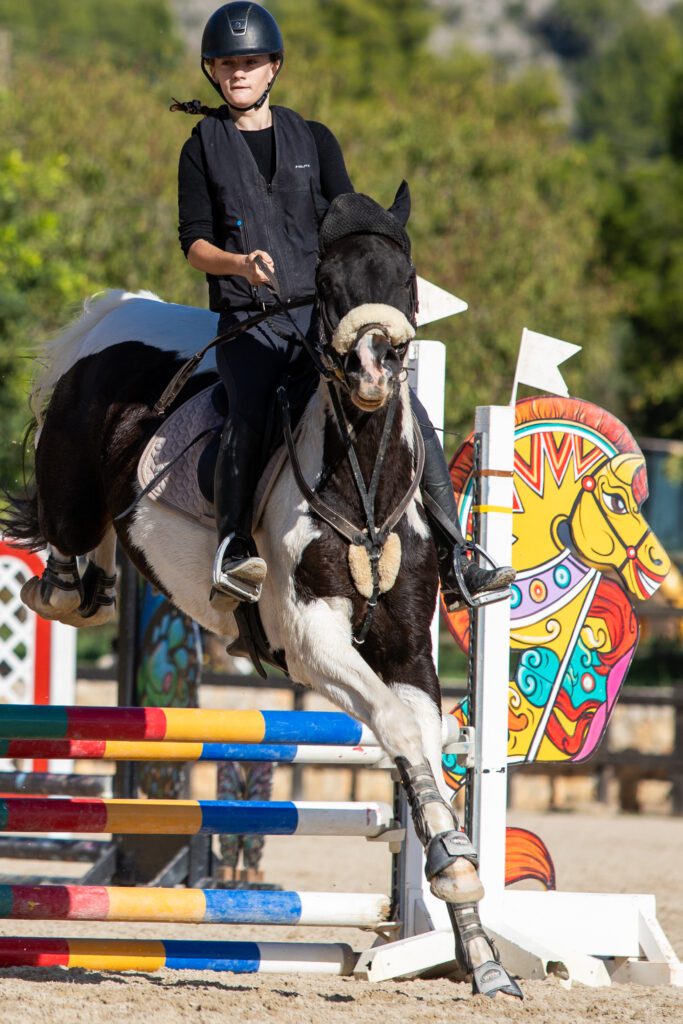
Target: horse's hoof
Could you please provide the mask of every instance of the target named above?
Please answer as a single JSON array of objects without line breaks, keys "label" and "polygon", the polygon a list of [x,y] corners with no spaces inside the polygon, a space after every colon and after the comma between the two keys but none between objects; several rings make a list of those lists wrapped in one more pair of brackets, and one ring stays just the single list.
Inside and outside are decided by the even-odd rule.
[{"label": "horse's hoof", "polygon": [[427,848],[425,870],[433,895],[452,904],[476,903],[484,897],[484,890],[476,868],[476,851],[467,835],[456,828],[436,835],[430,841]]},{"label": "horse's hoof", "polygon": [[517,981],[510,976],[501,964],[493,960],[489,960],[472,971],[472,988],[473,994],[481,994],[489,997],[504,996],[516,999],[523,1000],[523,993]]},{"label": "horse's hoof", "polygon": [[73,613],[60,615],[58,621],[66,625],[72,626],[79,629],[84,628],[104,625],[116,620],[117,616],[116,605],[101,605],[94,614],[86,617],[80,614],[78,610]]},{"label": "horse's hoof", "polygon": [[77,610],[81,602],[81,594],[77,591],[61,591],[54,588],[48,588],[49,597],[55,596],[59,601],[59,607],[45,602],[42,595],[41,578],[36,575],[24,584],[20,592],[20,597],[23,603],[42,618],[48,620],[63,621],[64,615],[68,616]]}]

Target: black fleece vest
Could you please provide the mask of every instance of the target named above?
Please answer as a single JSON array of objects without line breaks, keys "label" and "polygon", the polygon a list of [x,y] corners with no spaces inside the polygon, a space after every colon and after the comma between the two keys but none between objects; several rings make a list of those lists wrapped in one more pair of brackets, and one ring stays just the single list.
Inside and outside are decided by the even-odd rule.
[{"label": "black fleece vest", "polygon": [[[273,258],[283,300],[291,300],[313,294],[318,242],[317,205],[321,202],[319,161],[314,137],[304,119],[288,108],[276,106],[272,109],[275,141],[276,167],[271,185],[264,179],[248,146],[224,109],[216,115],[206,117],[198,125],[210,187],[214,201],[214,239],[217,246],[229,252],[246,254],[256,249],[267,251]],[[244,277],[208,275],[210,308],[217,312],[261,308],[261,303],[272,304],[273,296],[265,287],[253,288]]]}]

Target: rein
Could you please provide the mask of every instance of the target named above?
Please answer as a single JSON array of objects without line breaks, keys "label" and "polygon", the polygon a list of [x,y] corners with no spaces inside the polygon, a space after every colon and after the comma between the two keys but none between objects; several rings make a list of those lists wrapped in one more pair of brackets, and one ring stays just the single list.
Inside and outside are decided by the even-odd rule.
[{"label": "rein", "polygon": [[338,427],[342,437],[356,487],[360,497],[366,522],[365,527],[358,527],[328,505],[306,481],[300,466],[292,432],[290,411],[285,387],[278,388],[278,398],[282,411],[284,436],[293,473],[299,489],[313,511],[344,539],[352,545],[364,546],[368,553],[372,577],[372,593],[367,602],[366,614],[358,635],[352,638],[357,647],[363,644],[371,627],[380,593],[379,563],[385,543],[394,528],[402,517],[420,485],[425,459],[424,444],[417,420],[413,417],[416,462],[414,476],[403,497],[381,526],[377,526],[375,519],[375,502],[382,469],[385,461],[400,394],[399,382],[396,378],[390,399],[369,487],[365,485],[354,444],[352,431],[343,409],[336,384],[328,379],[327,384]]},{"label": "rein", "polygon": [[[258,313],[234,325],[226,331],[217,335],[206,345],[186,361],[172,378],[153,407],[154,415],[163,416],[179,394],[207,353],[220,343],[229,341],[277,313],[284,312],[298,331],[310,356],[312,348],[294,320],[283,302],[276,296],[277,302],[270,307],[266,307]],[[290,308],[297,308],[310,304],[313,300],[314,296],[307,296],[290,302]],[[319,362],[314,359],[315,365],[319,368]]]},{"label": "rein", "polygon": [[[358,635],[351,638],[356,646],[363,645],[371,627],[380,593],[379,563],[388,537],[403,515],[420,485],[425,461],[424,443],[418,423],[413,413],[416,463],[414,476],[404,496],[379,529],[375,521],[375,502],[382,469],[385,460],[400,394],[400,378],[395,378],[369,487],[366,488],[354,444],[354,434],[345,415],[337,387],[338,382],[347,387],[346,376],[339,355],[322,347],[322,353],[312,345],[281,302],[283,310],[299,335],[321,378],[326,383],[355,484],[363,507],[366,524],[362,529],[328,506],[308,484],[301,469],[291,428],[291,415],[286,390],[283,386],[278,387],[277,395],[282,413],[283,433],[293,474],[300,491],[313,511],[351,545],[363,546],[367,551],[371,568],[372,593],[367,602],[366,614]],[[268,268],[261,258],[257,256],[256,261],[261,271],[268,279],[271,291],[279,300],[279,285],[276,274]],[[332,329],[323,302],[318,302],[321,343]],[[408,283],[413,310],[417,311],[417,285],[414,267]]]}]

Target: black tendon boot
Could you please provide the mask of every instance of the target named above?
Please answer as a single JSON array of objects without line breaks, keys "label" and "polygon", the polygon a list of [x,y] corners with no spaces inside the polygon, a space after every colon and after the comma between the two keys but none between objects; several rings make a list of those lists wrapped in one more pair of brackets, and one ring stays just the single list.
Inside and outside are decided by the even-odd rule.
[{"label": "black tendon boot", "polygon": [[226,597],[234,608],[234,601],[255,602],[259,600],[267,569],[266,562],[258,556],[251,534],[251,523],[253,492],[257,482],[261,456],[261,438],[240,418],[229,418],[224,428],[217,458],[215,474],[215,506],[219,544],[214,561],[211,605],[220,609],[226,607]]},{"label": "black tendon boot", "polygon": [[[510,594],[509,587],[517,574],[511,566],[499,567],[477,546],[466,541],[460,530],[457,509],[450,476],[441,445],[432,426],[423,415],[417,414],[425,445],[425,464],[422,481],[423,499],[433,537],[437,546],[442,593],[449,611],[455,611],[466,606],[475,607],[507,598]],[[483,568],[466,556],[476,551],[491,567]]]}]

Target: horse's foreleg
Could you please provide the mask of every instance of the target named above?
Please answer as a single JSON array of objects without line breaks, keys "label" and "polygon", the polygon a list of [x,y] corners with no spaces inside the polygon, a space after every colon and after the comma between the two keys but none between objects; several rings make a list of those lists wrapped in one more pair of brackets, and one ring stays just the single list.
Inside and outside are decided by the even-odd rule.
[{"label": "horse's foreleg", "polygon": [[[390,758],[396,763],[411,809],[415,829],[426,850],[426,871],[433,893],[448,903],[461,961],[472,974],[474,991],[492,995],[500,993],[521,997],[521,991],[505,970],[481,925],[476,903],[484,894],[476,869],[476,854],[467,836],[459,830],[457,818],[436,779],[441,779],[441,711],[426,691],[398,682],[389,687],[369,666],[352,644],[346,600],[338,599],[318,600],[300,609],[291,622],[291,645],[287,645],[287,658],[293,677],[305,682],[369,726]],[[404,666],[408,678],[423,678],[435,693],[439,689],[431,658],[426,656],[423,663]]]},{"label": "horse's foreleg", "polygon": [[[420,726],[425,759],[421,765],[408,765],[404,756],[395,759],[410,806],[416,831],[426,850],[425,871],[433,894],[446,901],[459,951],[459,959],[471,973],[474,992],[493,996],[500,994],[522,999],[522,991],[502,965],[498,953],[482,926],[477,905],[484,893],[476,868],[476,852],[466,834],[460,830],[458,819],[451,805],[441,766],[442,752],[442,718],[440,709],[425,691],[403,683],[392,684],[392,690],[415,715]],[[434,822],[438,820],[433,812],[438,801],[442,801],[450,816],[450,823],[440,832],[434,832]],[[429,657],[429,663],[421,666],[428,675],[433,675],[432,684],[437,680]],[[416,665],[410,667],[412,678],[425,678]]]},{"label": "horse's foreleg", "polygon": [[[320,599],[299,610],[294,651],[287,649],[287,657],[292,675],[324,693],[330,700],[368,725],[397,767],[409,800],[416,830],[427,851],[428,876],[434,895],[451,903],[470,903],[481,899],[483,891],[474,863],[475,853],[465,835],[459,831],[454,813],[435,782],[441,751],[441,712],[425,694],[421,696],[432,707],[428,712],[403,699],[378,676],[352,645],[346,601]],[[422,666],[411,665],[411,673],[421,671]],[[419,695],[415,687],[404,687]]]},{"label": "horse's foreleg", "polygon": [[[484,891],[476,869],[476,852],[464,832],[460,831],[458,819],[451,805],[441,769],[442,739],[441,710],[426,692],[413,685],[399,683],[392,685],[392,690],[415,717],[420,729],[422,754],[420,762],[412,761],[403,753],[394,759],[409,802],[416,831],[426,850],[426,871],[432,893],[439,898],[453,904],[476,902],[483,897]],[[422,676],[418,666],[411,666],[410,674],[417,678]]]}]

